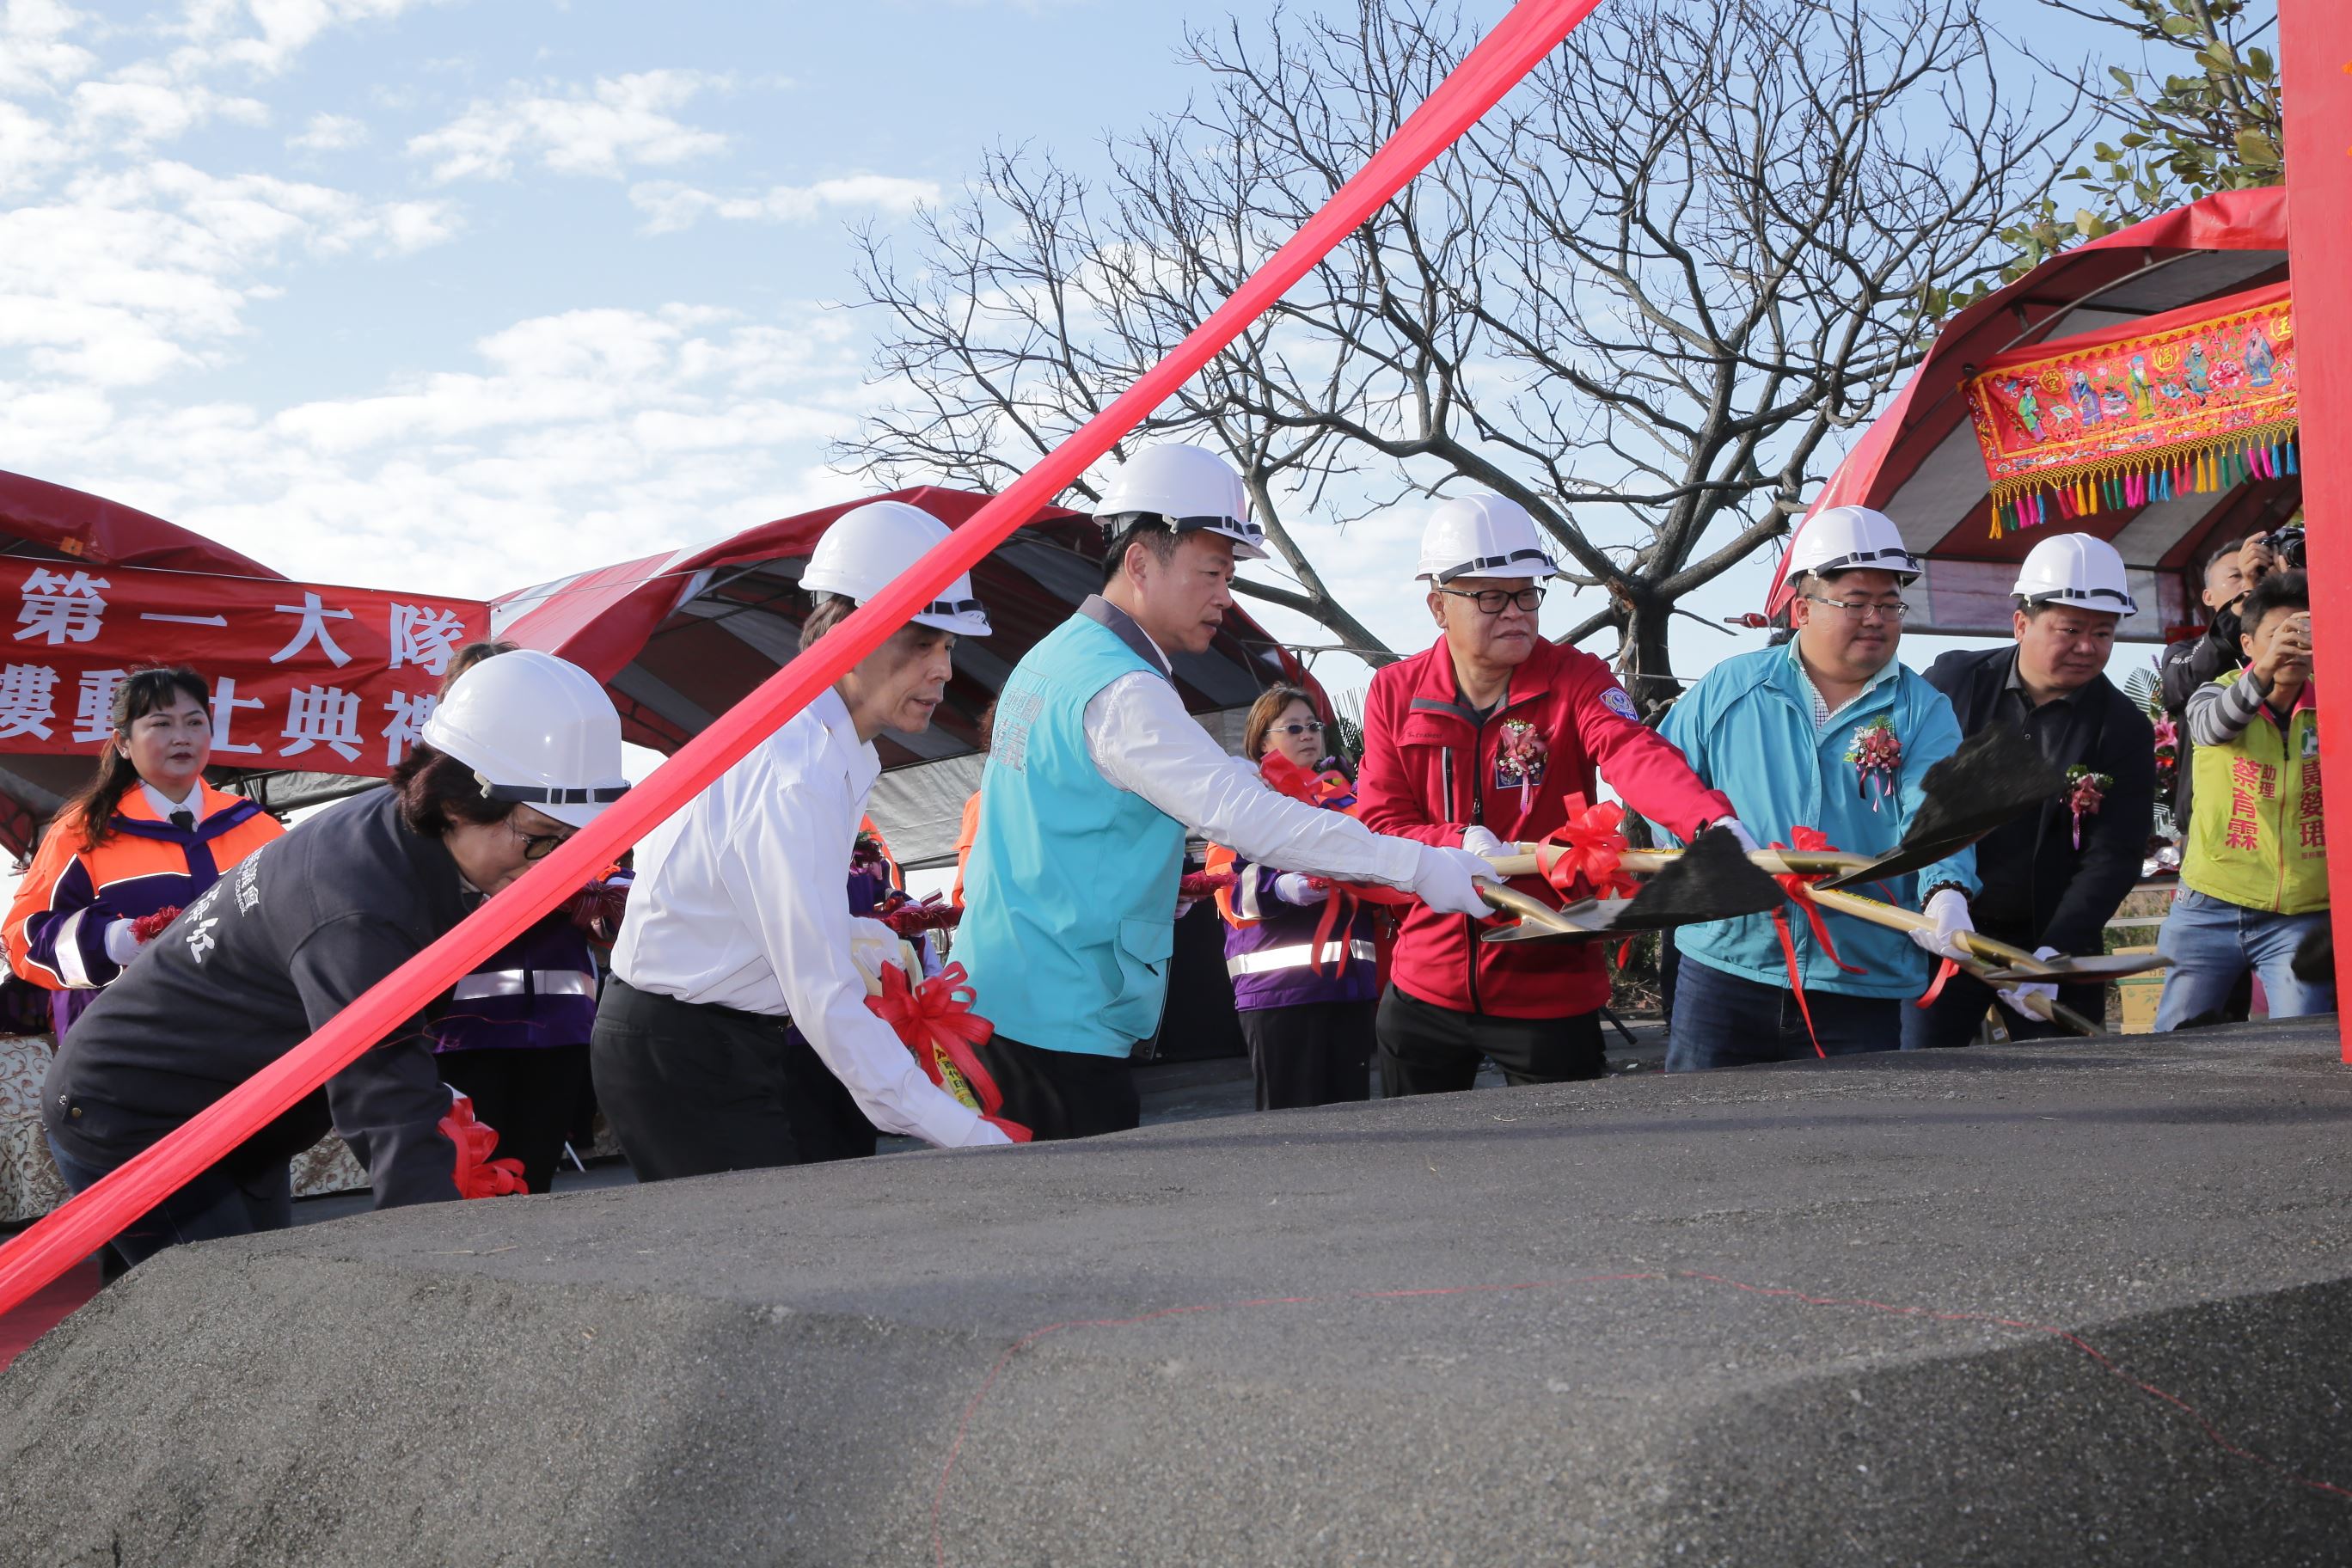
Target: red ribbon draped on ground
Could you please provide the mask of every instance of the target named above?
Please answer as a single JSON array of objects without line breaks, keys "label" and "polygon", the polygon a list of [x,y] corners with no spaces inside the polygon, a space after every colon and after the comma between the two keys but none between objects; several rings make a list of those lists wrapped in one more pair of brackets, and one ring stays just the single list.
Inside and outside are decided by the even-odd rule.
[{"label": "red ribbon draped on ground", "polygon": [[439,1128],[456,1148],[455,1182],[461,1198],[471,1199],[525,1194],[528,1190],[520,1161],[513,1158],[491,1158],[497,1143],[496,1130],[476,1120],[469,1096],[455,1096],[450,1110],[440,1121]]},{"label": "red ribbon draped on ground", "polygon": [[[1860,974],[1865,971],[1843,963],[1835,951],[1820,908],[1811,894],[1811,884],[1828,873],[1807,875],[1790,873],[1775,878],[1790,900],[1804,909],[1812,935],[1835,966],[1845,973]],[[1773,921],[1783,953],[1788,975],[1818,1058],[1826,1058],[1812,1026],[1786,909],[1774,910]],[[1834,847],[1821,830],[1801,825],[1791,829],[1792,844],[1772,843],[1771,848],[1797,851],[1834,852]]]},{"label": "red ribbon draped on ground", "polygon": [[572,894],[622,851],[701,792],[805,706],[1103,457],[1474,123],[1597,8],[1601,0],[1518,0],[1350,179],[1181,342],[908,570],[681,748],[635,789],[526,874],[382,980],[310,1037],[192,1120],[0,1248],[0,1312],[16,1307],[394,1031],[425,1001],[454,984]]},{"label": "red ribbon draped on ground", "polygon": [[972,1010],[975,994],[960,963],[915,986],[896,963],[884,967],[881,977],[882,994],[866,998],[866,1006],[895,1031],[933,1082],[1006,1133],[1015,1142],[1030,1142],[1030,1129],[1002,1118],[1003,1093],[974,1048],[991,1039],[993,1026]]}]

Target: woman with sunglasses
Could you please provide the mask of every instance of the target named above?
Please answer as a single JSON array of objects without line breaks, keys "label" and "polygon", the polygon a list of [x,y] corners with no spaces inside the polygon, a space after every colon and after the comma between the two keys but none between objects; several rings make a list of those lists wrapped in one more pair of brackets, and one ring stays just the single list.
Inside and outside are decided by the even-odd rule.
[{"label": "woman with sunglasses", "polygon": [[[42,1094],[46,1130],[60,1172],[77,1192],[90,1186],[287,1053],[379,981],[450,930],[624,793],[619,719],[602,686],[583,670],[545,653],[524,649],[487,660],[459,677],[385,788],[331,806],[247,858],[191,905],[92,1005],[58,1051]],[[457,1151],[440,1127],[451,1106],[422,1016],[370,1049],[310,1096],[124,1230],[113,1244],[133,1264],[171,1244],[282,1227],[291,1223],[288,1161],[333,1126],[368,1171],[378,1208],[457,1198]]]},{"label": "woman with sunglasses", "polygon": [[209,688],[201,674],[184,665],[133,670],[116,689],[110,710],[110,733],[91,782],[58,811],[17,889],[5,923],[8,963],[21,978],[47,990],[53,1037],[60,1040],[102,989],[116,979],[142,946],[139,921],[193,901],[246,857],[284,832],[283,826],[254,802],[214,789],[202,777],[214,744]]},{"label": "woman with sunglasses", "polygon": [[[1226,924],[1225,952],[1239,1018],[1251,1057],[1257,1110],[1286,1109],[1370,1099],[1370,1062],[1379,992],[1372,911],[1360,905],[1317,940],[1335,892],[1328,880],[1241,859],[1234,850],[1213,844],[1206,860],[1209,871],[1233,873],[1235,881],[1217,894],[1217,907]],[[1286,684],[1262,692],[1245,720],[1243,754],[1255,760],[1278,755],[1301,771],[1318,805],[1348,813],[1355,804],[1354,784],[1337,765],[1311,694]]]}]

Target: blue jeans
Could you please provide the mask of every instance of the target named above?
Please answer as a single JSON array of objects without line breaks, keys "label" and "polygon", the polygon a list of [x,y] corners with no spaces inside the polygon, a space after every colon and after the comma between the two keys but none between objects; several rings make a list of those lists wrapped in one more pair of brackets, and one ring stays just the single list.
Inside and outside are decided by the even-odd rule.
[{"label": "blue jeans", "polygon": [[1835,1056],[1899,1049],[1902,1037],[1901,1002],[1895,999],[1858,996],[1812,988],[1804,994],[1813,1026],[1810,1035],[1795,994],[1784,986],[1760,984],[1683,955],[1677,967],[1666,1068],[1671,1072],[1814,1058],[1817,1037],[1822,1054]]},{"label": "blue jeans", "polygon": [[[117,1235],[110,1245],[126,1264],[134,1265],[172,1245],[252,1234],[292,1226],[290,1169],[286,1162],[264,1162],[238,1174],[218,1163],[207,1169]],[[77,1194],[111,1172],[76,1159],[62,1150],[52,1137],[49,1150],[62,1177]]]},{"label": "blue jeans", "polygon": [[2158,944],[2159,953],[2174,960],[2167,973],[2155,1026],[2157,1032],[2168,1032],[2221,1010],[2236,983],[2250,968],[2263,980],[2270,1016],[2287,1017],[2332,1013],[2336,1005],[2333,983],[2309,984],[2295,978],[2289,965],[2306,935],[2327,927],[2328,910],[2288,916],[2242,907],[2192,889],[2184,889],[2164,921]]}]

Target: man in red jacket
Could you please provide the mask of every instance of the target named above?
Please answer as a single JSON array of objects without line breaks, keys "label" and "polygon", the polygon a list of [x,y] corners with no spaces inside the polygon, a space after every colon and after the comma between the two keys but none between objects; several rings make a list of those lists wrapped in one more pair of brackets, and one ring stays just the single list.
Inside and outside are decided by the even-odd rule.
[{"label": "man in red jacket", "polygon": [[[1633,703],[1598,658],[1547,641],[1537,629],[1544,581],[1558,573],[1530,516],[1514,502],[1483,494],[1448,501],[1436,511],[1423,538],[1420,576],[1430,583],[1428,605],[1444,638],[1430,649],[1377,672],[1367,700],[1359,815],[1375,831],[1492,854],[1499,844],[1539,839],[1565,824],[1570,795],[1598,800],[1596,763],[1632,808],[1688,840],[1718,821],[1753,847],[1727,797],[1700,784],[1677,749],[1640,722]],[[1416,907],[1405,917],[1376,1026],[1386,1096],[1470,1089],[1483,1057],[1494,1059],[1513,1084],[1595,1078],[1606,1071],[1599,1014],[1611,991],[1601,944],[1482,944],[1476,920]],[[1549,890],[1533,878],[1517,885],[1540,896]]]}]

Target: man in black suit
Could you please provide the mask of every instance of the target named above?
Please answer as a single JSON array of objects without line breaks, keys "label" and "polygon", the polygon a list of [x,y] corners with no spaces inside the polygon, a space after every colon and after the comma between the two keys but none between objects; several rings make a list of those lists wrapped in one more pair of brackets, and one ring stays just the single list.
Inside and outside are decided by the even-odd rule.
[{"label": "man in black suit", "polygon": [[[2149,719],[2103,674],[2120,618],[2135,610],[2121,557],[2111,545],[2085,534],[2060,534],[2042,541],[2026,558],[2016,584],[2015,642],[2010,648],[1944,654],[1925,677],[1951,700],[1964,735],[1998,723],[2021,731],[2055,763],[2097,776],[2096,789],[2080,785],[1997,829],[1976,846],[1982,892],[1970,902],[1978,931],[2041,954],[2095,955],[2103,951],[2103,928],[2139,877],[2153,823],[2155,743]],[[1906,1009],[1903,1043],[1906,1049],[1967,1045],[1973,1039],[1996,993],[1965,974],[1954,973],[1928,1007]],[[2053,1035],[2059,1029],[2021,1011],[2021,992],[2038,990],[2095,1020],[2104,1013],[2104,987],[2033,985],[1999,994],[2014,1014],[2008,1021],[2012,1038]]]}]

